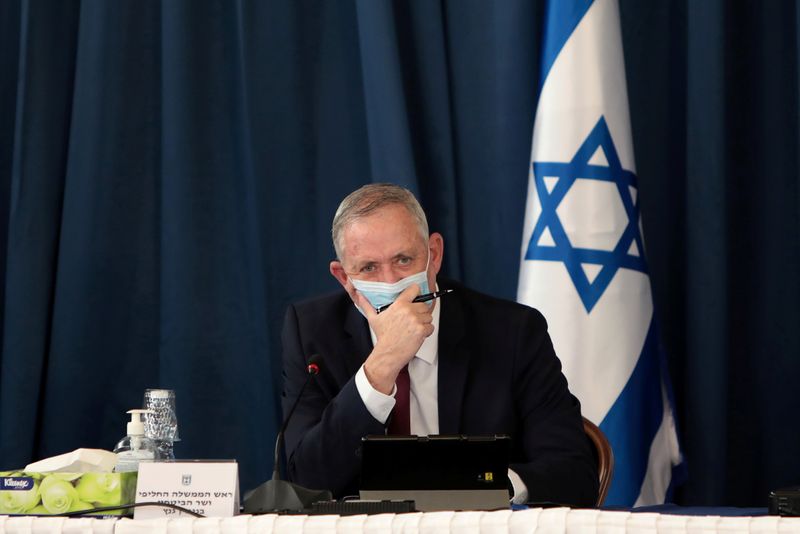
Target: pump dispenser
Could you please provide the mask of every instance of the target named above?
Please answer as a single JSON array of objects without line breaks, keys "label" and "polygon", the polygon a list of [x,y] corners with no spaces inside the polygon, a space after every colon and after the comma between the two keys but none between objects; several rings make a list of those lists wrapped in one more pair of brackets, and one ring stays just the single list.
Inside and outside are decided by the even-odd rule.
[{"label": "pump dispenser", "polygon": [[127,425],[127,435],[119,441],[114,450],[117,455],[117,463],[115,467],[115,472],[119,472],[138,471],[139,463],[143,460],[152,460],[159,459],[155,442],[151,439],[145,436],[144,425],[140,417],[144,413],[149,413],[149,410],[133,409],[126,412],[131,415],[131,420]]}]

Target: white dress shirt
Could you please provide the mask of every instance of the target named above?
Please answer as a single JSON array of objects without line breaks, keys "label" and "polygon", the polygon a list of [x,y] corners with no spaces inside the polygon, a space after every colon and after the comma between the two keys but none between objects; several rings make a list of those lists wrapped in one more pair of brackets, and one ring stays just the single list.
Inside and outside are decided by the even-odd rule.
[{"label": "white dress shirt", "polygon": [[[438,406],[438,341],[440,312],[443,299],[439,299],[433,311],[433,320],[434,332],[426,338],[415,356],[408,364],[410,383],[410,431],[413,436],[435,435],[439,433]],[[386,395],[374,389],[367,378],[362,364],[355,377],[357,390],[370,414],[384,425],[395,405],[396,385],[390,395]],[[513,502],[519,504],[525,503],[528,495],[527,487],[517,473],[509,469],[508,473],[514,492]],[[377,340],[375,333],[370,327],[370,335],[374,346]]]}]

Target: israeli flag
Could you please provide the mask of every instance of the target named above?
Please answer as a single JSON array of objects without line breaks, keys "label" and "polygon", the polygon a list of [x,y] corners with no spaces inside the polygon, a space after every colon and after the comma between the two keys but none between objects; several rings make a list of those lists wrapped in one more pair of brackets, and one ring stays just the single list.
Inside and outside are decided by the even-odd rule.
[{"label": "israeli flag", "polygon": [[546,8],[540,92],[533,133],[530,174],[517,300],[543,311],[572,392],[581,400],[583,414],[601,427],[611,443],[615,457],[615,471],[606,504],[632,506],[664,503],[676,466],[682,462],[673,416],[671,392],[654,319],[652,297],[641,227],[617,0],[549,0]]}]

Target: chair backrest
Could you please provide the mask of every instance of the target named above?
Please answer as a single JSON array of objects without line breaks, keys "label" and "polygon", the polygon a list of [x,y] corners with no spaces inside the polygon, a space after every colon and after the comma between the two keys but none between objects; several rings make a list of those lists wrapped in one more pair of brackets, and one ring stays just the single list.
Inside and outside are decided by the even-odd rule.
[{"label": "chair backrest", "polygon": [[604,433],[593,423],[589,420],[583,417],[583,424],[585,432],[594,446],[595,454],[598,463],[599,483],[599,488],[598,497],[596,505],[601,506],[606,498],[610,485],[613,473],[614,465],[614,455],[610,444]]}]

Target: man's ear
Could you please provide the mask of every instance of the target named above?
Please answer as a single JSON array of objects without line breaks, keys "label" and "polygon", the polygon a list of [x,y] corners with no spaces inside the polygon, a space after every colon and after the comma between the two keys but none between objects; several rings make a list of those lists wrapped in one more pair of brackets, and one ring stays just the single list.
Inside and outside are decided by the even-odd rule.
[{"label": "man's ear", "polygon": [[346,289],[348,289],[348,277],[341,262],[337,260],[330,261],[329,270],[332,276]]},{"label": "man's ear", "polygon": [[434,277],[438,274],[441,268],[443,257],[444,244],[443,237],[440,233],[434,232],[429,236],[430,263],[430,268]]},{"label": "man's ear", "polygon": [[330,273],[340,283],[353,301],[357,303],[358,301],[355,290],[340,261],[336,260],[332,260],[329,266]]}]

